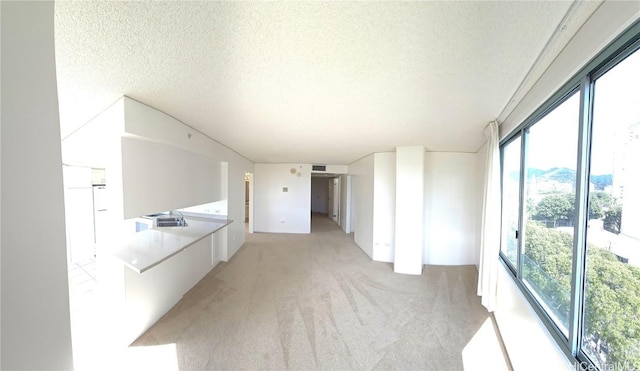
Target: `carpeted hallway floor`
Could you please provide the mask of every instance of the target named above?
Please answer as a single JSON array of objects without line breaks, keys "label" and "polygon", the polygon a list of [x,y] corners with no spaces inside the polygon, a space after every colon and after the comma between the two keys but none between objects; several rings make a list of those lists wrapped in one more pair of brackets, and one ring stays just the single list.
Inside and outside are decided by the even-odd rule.
[{"label": "carpeted hallway floor", "polygon": [[[366,369],[440,370],[463,370],[468,363],[463,364],[463,350],[489,317],[476,294],[476,270],[474,266],[451,267],[427,266],[421,276],[394,274],[391,264],[372,262],[335,223],[325,217],[314,215],[311,235],[249,234],[245,245],[228,263],[221,263],[196,286],[168,313],[134,343],[133,347],[176,343],[178,367],[182,370],[291,369],[361,370]],[[480,360],[475,360],[476,369],[484,369]]]}]

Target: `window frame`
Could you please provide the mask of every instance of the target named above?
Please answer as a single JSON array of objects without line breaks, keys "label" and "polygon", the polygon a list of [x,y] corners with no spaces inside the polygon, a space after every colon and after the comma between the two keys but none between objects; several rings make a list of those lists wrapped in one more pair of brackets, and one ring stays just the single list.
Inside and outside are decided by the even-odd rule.
[{"label": "window frame", "polygon": [[[500,144],[500,163],[501,175],[500,179],[501,195],[501,211],[504,207],[502,194],[504,194],[504,179],[502,169],[504,169],[505,148],[510,144],[520,139],[520,166],[522,166],[522,150],[523,146],[522,139],[522,134],[518,131],[515,135],[511,136],[509,140]],[[500,251],[501,260],[514,276],[518,271],[516,265],[520,265],[516,262],[513,262],[505,256],[501,248]],[[516,256],[518,260],[520,253],[520,245],[519,241],[521,235],[520,230],[522,215],[519,209],[518,214],[518,238],[516,239],[517,247],[517,254]],[[501,226],[500,235],[500,240],[502,244],[502,220],[501,218],[500,228]],[[522,196],[521,188],[519,191],[519,201],[521,206]],[[522,168],[520,168],[519,180],[522,181]]]},{"label": "window frame", "polygon": [[[581,345],[583,332],[585,300],[586,263],[589,181],[595,81],[601,77],[623,60],[635,52],[640,53],[640,21],[636,21],[564,84],[518,126],[500,141],[501,171],[501,191],[502,189],[502,172],[504,160],[504,148],[519,137],[521,141],[520,166],[520,182],[519,187],[520,197],[517,248],[518,253],[516,266],[503,254],[501,245],[499,259],[509,273],[518,288],[568,360],[578,363],[586,363],[594,367],[595,365],[582,349]],[[525,208],[528,132],[530,128],[563,103],[577,91],[580,96],[577,152],[573,251],[571,279],[571,300],[569,310],[568,337],[567,337],[547,313],[523,281],[522,272],[522,249],[525,242],[524,217]]]}]

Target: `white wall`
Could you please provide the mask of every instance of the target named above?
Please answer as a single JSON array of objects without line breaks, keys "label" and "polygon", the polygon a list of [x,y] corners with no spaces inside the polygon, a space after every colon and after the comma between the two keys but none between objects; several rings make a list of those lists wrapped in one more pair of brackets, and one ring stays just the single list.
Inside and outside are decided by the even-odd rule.
[{"label": "white wall", "polygon": [[425,242],[424,263],[434,265],[459,265],[476,264],[477,248],[476,231],[479,205],[483,202],[478,197],[477,166],[477,154],[471,153],[427,152],[425,164]]},{"label": "white wall", "polygon": [[62,168],[54,48],[54,2],[1,2],[1,115],[2,128],[1,145],[1,256],[1,345],[0,368],[4,370],[69,369],[73,367],[70,324],[64,217]]},{"label": "white wall", "polygon": [[310,233],[311,199],[311,165],[307,164],[256,164],[254,175],[255,186],[254,191],[254,231],[259,232],[282,233]]},{"label": "white wall", "polygon": [[352,227],[354,234],[354,242],[371,258],[373,258],[373,227],[374,193],[374,155],[372,154],[361,159],[349,165],[349,172],[352,176]]},{"label": "white wall", "polygon": [[342,208],[342,212],[340,214],[339,224],[342,229],[347,233],[351,233],[351,208],[352,204],[351,200],[352,184],[352,177],[349,175],[340,175],[340,203]]},{"label": "white wall", "polygon": [[330,178],[320,177],[311,177],[311,212],[324,213],[324,214],[328,213],[328,202],[329,184]]},{"label": "white wall", "polygon": [[[423,231],[424,235],[424,264],[464,265],[471,264],[477,265],[479,257],[479,229],[483,190],[481,177],[478,173],[479,155],[474,153],[441,153],[425,152],[425,179],[424,194],[425,218]],[[349,173],[353,175],[352,196],[352,227],[356,244],[375,261],[391,262],[395,261],[396,205],[396,152],[373,154],[349,165]]]},{"label": "white wall", "polygon": [[[566,370],[573,369],[547,331],[543,327],[536,314],[522,295],[503,265],[499,263],[498,272],[498,283],[497,300],[495,314],[496,320],[507,351],[514,370]],[[531,355],[535,355],[535,362],[532,362]]]},{"label": "white wall", "polygon": [[393,262],[395,252],[394,248],[395,244],[396,188],[396,152],[388,152],[386,153],[374,153],[374,160],[373,221],[373,260],[385,262]]},{"label": "white wall", "polygon": [[151,107],[125,96],[122,99],[125,116],[124,125],[124,132],[130,135],[134,135],[153,139],[158,142],[171,145],[191,152],[198,153],[214,158],[224,153],[226,148],[203,134],[174,118],[162,112],[160,107]]},{"label": "white wall", "polygon": [[64,164],[80,166],[85,166],[97,168],[104,168],[113,163],[115,157],[119,158],[119,135],[124,132],[124,121],[125,117],[124,108],[124,99],[119,99],[96,117],[62,140],[62,158]]},{"label": "white wall", "polygon": [[228,214],[228,201],[225,197],[223,200],[184,208],[177,210],[181,211],[194,214],[206,214],[203,216],[211,216],[226,217]]}]

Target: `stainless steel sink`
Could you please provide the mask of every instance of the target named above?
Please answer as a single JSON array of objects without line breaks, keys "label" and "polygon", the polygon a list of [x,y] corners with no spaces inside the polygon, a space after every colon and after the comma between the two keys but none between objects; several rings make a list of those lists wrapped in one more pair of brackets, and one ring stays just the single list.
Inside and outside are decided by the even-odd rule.
[{"label": "stainless steel sink", "polygon": [[156,220],[156,226],[159,227],[184,227],[188,226],[188,225],[183,216],[174,215],[172,216],[157,217]]}]

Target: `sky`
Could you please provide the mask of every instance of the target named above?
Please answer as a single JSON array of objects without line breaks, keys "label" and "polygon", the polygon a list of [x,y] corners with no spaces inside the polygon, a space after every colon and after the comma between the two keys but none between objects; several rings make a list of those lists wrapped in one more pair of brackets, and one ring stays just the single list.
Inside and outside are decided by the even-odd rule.
[{"label": "sky", "polygon": [[[640,93],[637,89],[640,85],[640,51],[636,51],[596,81],[594,101],[594,114],[593,145],[591,163],[591,175],[613,174],[613,158],[615,150],[621,147],[620,139],[615,136],[625,133],[628,126],[635,123],[640,122]],[[530,131],[529,154],[528,159],[530,168],[546,169],[556,167],[576,168],[579,103],[579,93],[576,93],[566,101],[532,127]]]}]

